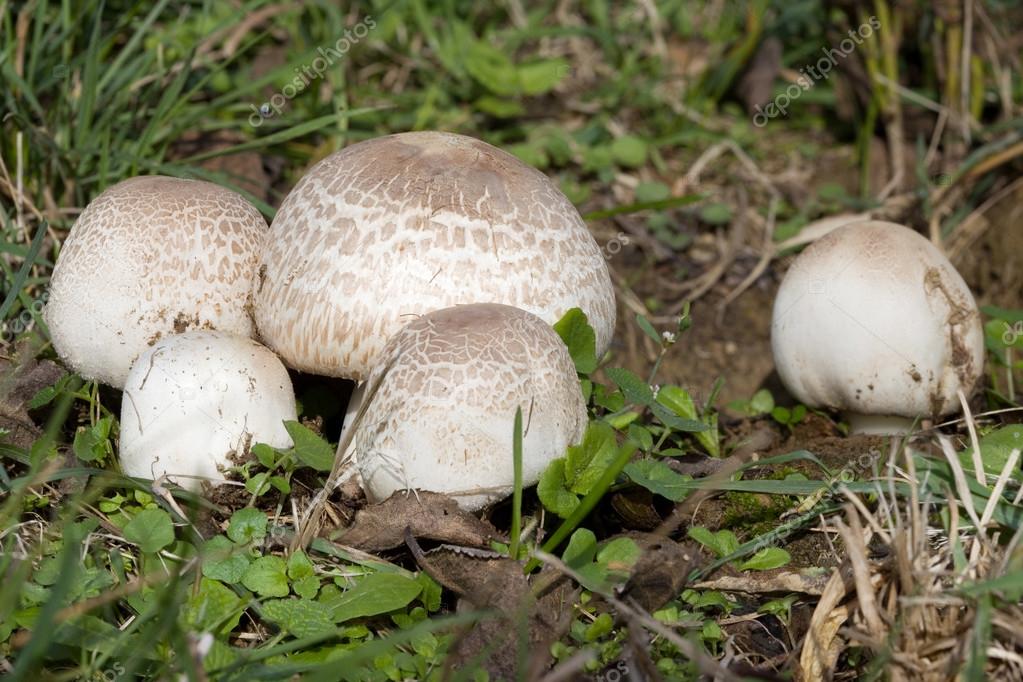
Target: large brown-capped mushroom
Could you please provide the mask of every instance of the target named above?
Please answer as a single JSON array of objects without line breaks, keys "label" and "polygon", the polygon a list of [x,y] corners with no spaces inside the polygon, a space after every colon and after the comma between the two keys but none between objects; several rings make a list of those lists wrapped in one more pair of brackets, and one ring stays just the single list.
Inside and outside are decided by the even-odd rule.
[{"label": "large brown-capped mushroom", "polygon": [[522,308],[553,324],[571,307],[583,308],[596,332],[598,355],[610,344],[615,318],[614,294],[604,257],[575,208],[549,178],[505,152],[474,138],[439,132],[418,132],[392,135],[358,143],[329,156],[311,169],[287,196],[273,221],[256,288],[254,314],[260,337],[292,367],[317,374],[364,380],[375,366],[386,341],[414,316],[457,304],[483,302],[502,303]]},{"label": "large brown-capped mushroom", "polygon": [[383,349],[381,362],[366,384],[373,392],[354,435],[358,466],[368,498],[380,502],[396,491],[411,488],[447,493],[464,508],[474,510],[510,494],[513,484],[513,432],[516,409],[521,408],[523,416],[523,484],[535,485],[547,464],[581,439],[588,419],[574,365],[565,344],[549,325],[531,313],[507,305],[473,304],[433,311],[407,324]]},{"label": "large brown-capped mushroom", "polygon": [[162,336],[190,329],[216,329],[250,337],[255,332],[249,311],[259,252],[268,229],[260,212],[237,193],[207,182],[158,176],[131,178],[106,190],[87,206],[72,228],[55,265],[44,315],[55,349],[63,361],[82,376],[121,388],[136,357]]}]

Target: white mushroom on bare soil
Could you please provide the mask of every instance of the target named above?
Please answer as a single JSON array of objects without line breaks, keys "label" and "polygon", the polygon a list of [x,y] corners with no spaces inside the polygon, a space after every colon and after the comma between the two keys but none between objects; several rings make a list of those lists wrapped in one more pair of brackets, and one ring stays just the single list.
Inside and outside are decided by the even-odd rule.
[{"label": "white mushroom on bare soil", "polygon": [[906,432],[915,418],[934,418],[955,412],[959,407],[958,390],[969,395],[982,374],[984,347],[980,315],[970,289],[942,253],[928,240],[904,226],[880,221],[864,221],[841,227],[814,243],[796,258],[780,286],[773,309],[772,348],[779,377],[796,398],[807,405],[843,410],[853,432],[889,434]]},{"label": "white mushroom on bare soil", "polygon": [[564,455],[566,447],[580,441],[588,419],[574,366],[565,344],[547,323],[529,312],[498,304],[473,304],[442,309],[422,316],[406,325],[384,348],[380,363],[366,383],[371,396],[354,434],[357,462],[369,500],[382,501],[398,490],[419,489],[449,494],[465,509],[476,510],[513,492],[513,435],[516,407],[523,410],[523,485],[534,485],[549,462]]},{"label": "white mushroom on bare soil", "polygon": [[215,331],[190,331],[162,338],[138,358],[127,378],[121,407],[120,458],[122,469],[128,475],[144,478],[166,476],[183,487],[198,491],[202,480],[216,483],[225,479],[223,470],[231,465],[231,456],[244,453],[251,444],[259,441],[282,449],[293,444],[282,422],[296,419],[296,405],[291,382],[285,367],[269,349],[248,338]]},{"label": "white mushroom on bare soil", "polygon": [[254,300],[254,316],[261,338],[294,369],[363,381],[374,368],[386,341],[414,316],[458,304],[488,302],[508,304],[530,311],[552,325],[573,306],[582,308],[596,332],[598,355],[608,349],[615,322],[614,292],[604,257],[576,209],[548,177],[499,149],[474,138],[439,132],[415,132],[387,136],[355,144],[325,158],[310,170],[287,196],[272,223],[270,239],[262,260]]},{"label": "white mushroom on bare soil", "polygon": [[88,205],[73,226],[55,265],[44,315],[58,356],[72,369],[87,378],[121,388],[136,357],[161,337],[189,329],[216,329],[251,337],[255,331],[250,312],[252,287],[258,265],[259,252],[269,230],[260,212],[237,193],[208,182],[157,176],[128,179],[106,190]]}]

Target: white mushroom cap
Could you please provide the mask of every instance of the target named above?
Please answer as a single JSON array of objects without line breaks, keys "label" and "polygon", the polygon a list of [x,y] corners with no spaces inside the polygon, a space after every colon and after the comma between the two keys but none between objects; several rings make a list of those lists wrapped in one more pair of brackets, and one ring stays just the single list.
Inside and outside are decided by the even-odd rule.
[{"label": "white mushroom cap", "polygon": [[984,346],[979,312],[969,288],[942,253],[928,240],[908,228],[888,222],[864,221],[841,227],[814,243],[796,258],[780,286],[773,310],[772,347],[779,376],[795,397],[807,405],[839,409],[851,414],[853,431],[889,432],[900,425],[882,419],[874,425],[859,416],[916,418],[942,416],[958,409],[957,390],[969,393],[982,373]]},{"label": "white mushroom cap", "polygon": [[262,215],[240,195],[212,183],[157,176],[133,178],[109,188],[88,205],[73,226],[55,265],[44,315],[57,353],[70,368],[87,378],[121,388],[134,359],[160,336],[195,328],[217,329],[251,337],[255,333],[249,310],[259,254],[268,230]]},{"label": "white mushroom cap", "polygon": [[292,367],[313,373],[363,380],[374,366],[385,342],[415,315],[462,303],[493,302],[524,308],[552,324],[573,307],[583,308],[596,332],[599,355],[610,344],[615,318],[614,294],[604,257],[575,208],[548,177],[497,148],[470,137],[433,131],[393,135],[358,143],[329,156],[311,169],[287,196],[273,222],[256,289],[254,315],[261,338]]},{"label": "white mushroom cap", "polygon": [[562,340],[543,320],[525,311],[499,304],[472,304],[430,312],[408,324],[386,345],[379,364],[368,381],[369,402],[354,437],[358,465],[369,500],[382,501],[398,490],[414,488],[452,495],[464,509],[476,510],[511,493],[514,481],[513,440],[515,408],[521,407],[523,416],[523,481],[526,486],[536,483],[547,464],[581,439],[588,419],[573,362]]},{"label": "white mushroom cap", "polygon": [[163,338],[139,357],[127,379],[121,410],[120,461],[124,474],[144,478],[156,478],[165,474],[181,486],[197,491],[202,480],[223,481],[222,469],[231,466],[230,455],[244,453],[250,444],[262,442],[281,449],[293,445],[282,421],[296,419],[296,405],[290,378],[281,361],[268,349],[250,339],[216,331],[191,331]]}]

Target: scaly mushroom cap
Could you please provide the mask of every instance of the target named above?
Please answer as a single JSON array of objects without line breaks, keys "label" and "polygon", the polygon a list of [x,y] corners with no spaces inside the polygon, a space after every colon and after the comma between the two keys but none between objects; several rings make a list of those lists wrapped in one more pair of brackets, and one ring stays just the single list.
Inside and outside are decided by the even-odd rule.
[{"label": "scaly mushroom cap", "polygon": [[607,350],[613,331],[615,315],[614,295],[605,260],[578,212],[548,177],[495,147],[470,137],[438,132],[419,132],[386,136],[350,146],[324,159],[307,173],[285,199],[272,224],[256,290],[254,314],[260,337],[292,366],[308,372],[363,380],[374,366],[385,342],[414,315],[462,303],[497,302],[523,308],[553,324],[571,307],[583,308],[596,332],[598,354]]},{"label": "scaly mushroom cap", "polygon": [[545,321],[523,310],[499,304],[471,304],[431,312],[407,324],[387,345],[366,386],[370,401],[354,436],[358,467],[369,499],[379,502],[398,490],[413,488],[450,494],[465,508],[474,510],[510,494],[513,486],[513,432],[516,407],[523,409],[523,485],[534,485],[549,462],[564,455],[566,447],[579,441],[588,421],[574,365],[562,340]]},{"label": "scaly mushroom cap", "polygon": [[44,315],[56,350],[65,363],[81,375],[121,388],[134,359],[161,336],[194,328],[218,329],[250,337],[254,332],[249,310],[251,291],[267,226],[261,214],[240,195],[212,183],[157,176],[133,178],[109,188],[88,205],[73,226],[55,265]]},{"label": "scaly mushroom cap", "polygon": [[979,312],[969,288],[943,254],[928,240],[908,228],[888,222],[864,221],[841,227],[814,243],[796,258],[780,286],[773,310],[772,347],[779,376],[795,397],[807,405],[836,408],[856,414],[909,417],[945,415],[958,409],[957,389],[969,393],[982,373],[984,346]]},{"label": "scaly mushroom cap", "polygon": [[296,405],[290,378],[282,363],[270,350],[248,338],[215,331],[190,331],[164,337],[140,356],[128,376],[121,408],[120,459],[123,471],[130,476],[153,479],[165,474],[181,486],[198,491],[202,479],[216,482],[225,479],[221,469],[231,466],[230,455],[244,453],[251,443],[262,442],[282,449],[293,444],[282,422],[296,419]]}]

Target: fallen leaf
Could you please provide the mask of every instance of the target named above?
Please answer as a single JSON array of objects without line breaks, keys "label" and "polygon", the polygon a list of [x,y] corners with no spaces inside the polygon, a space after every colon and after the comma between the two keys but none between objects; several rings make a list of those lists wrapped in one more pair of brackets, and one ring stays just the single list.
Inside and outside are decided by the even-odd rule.
[{"label": "fallen leaf", "polygon": [[493,539],[501,539],[500,535],[492,525],[459,508],[456,502],[445,495],[423,491],[407,494],[400,490],[383,502],[367,506],[357,512],[352,525],[338,532],[330,538],[345,545],[373,553],[395,548],[404,544],[405,529],[410,528],[414,536],[454,545],[473,547],[485,547]]}]

